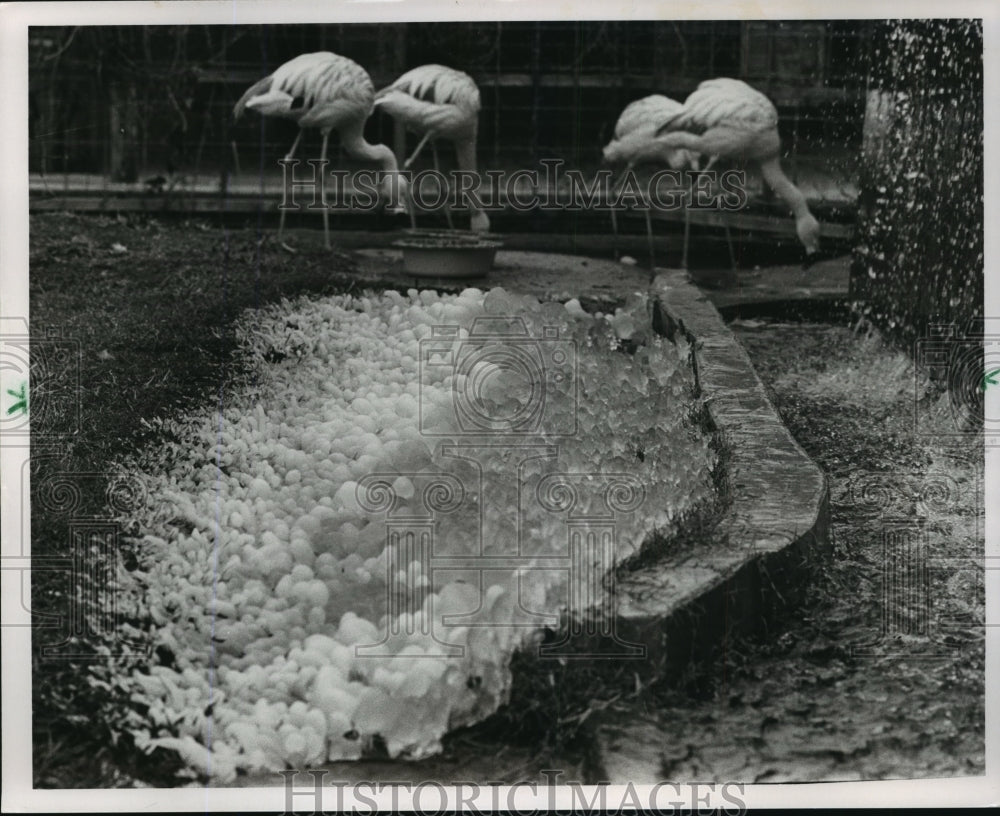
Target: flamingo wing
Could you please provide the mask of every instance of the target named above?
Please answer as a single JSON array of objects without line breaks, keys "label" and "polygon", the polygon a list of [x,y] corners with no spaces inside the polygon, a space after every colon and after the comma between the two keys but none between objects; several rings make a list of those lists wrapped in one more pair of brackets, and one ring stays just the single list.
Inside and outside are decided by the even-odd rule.
[{"label": "flamingo wing", "polygon": [[702,82],[698,87],[685,101],[682,111],[659,128],[658,134],[669,131],[679,131],[702,133],[709,129],[721,127],[749,131],[762,131],[776,128],[778,120],[776,109],[767,97],[740,80],[721,78]]},{"label": "flamingo wing", "polygon": [[654,131],[680,112],[684,108],[681,103],[662,95],[651,95],[635,101],[626,106],[615,125],[614,138],[619,140],[641,128],[650,128]]},{"label": "flamingo wing", "polygon": [[368,74],[360,65],[345,57],[328,52],[319,52],[299,56],[281,66],[273,74],[273,88],[289,95],[292,99],[288,115],[296,119],[302,127],[334,128],[346,118],[367,118],[371,111],[374,97],[374,88]]},{"label": "flamingo wing", "polygon": [[441,65],[431,64],[415,68],[405,73],[391,85],[379,92],[376,98],[381,98],[395,92],[400,92],[422,101],[437,105],[454,105],[472,113],[478,113],[481,106],[480,93],[474,81],[466,73]]}]

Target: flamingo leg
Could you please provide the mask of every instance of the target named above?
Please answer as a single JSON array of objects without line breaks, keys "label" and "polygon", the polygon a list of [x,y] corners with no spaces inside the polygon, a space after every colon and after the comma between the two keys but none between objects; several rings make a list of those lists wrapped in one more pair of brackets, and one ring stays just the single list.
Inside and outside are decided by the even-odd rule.
[{"label": "flamingo leg", "polygon": [[654,242],[653,237],[651,214],[648,206],[645,210],[645,218],[647,234],[647,240],[650,259],[650,269],[655,272]]},{"label": "flamingo leg", "polygon": [[689,195],[685,202],[683,242],[682,258],[681,265],[685,271],[688,267],[688,255],[690,236],[690,185],[689,187]]},{"label": "flamingo leg", "polygon": [[325,196],[325,163],[328,145],[329,131],[324,131],[323,136],[320,167],[323,168],[320,177],[320,198],[323,209],[324,240],[326,249],[331,249],[329,233],[329,212]]},{"label": "flamingo leg", "polygon": [[695,174],[701,171],[696,169],[694,172],[687,171],[688,187],[685,203],[684,234],[681,266],[684,270],[688,268],[689,247],[690,239],[690,210],[693,199],[693,193]]},{"label": "flamingo leg", "polygon": [[646,206],[644,212],[647,235],[647,239],[649,254],[651,271],[655,274],[655,267],[654,244],[652,224],[651,213],[652,201],[646,201]]},{"label": "flamingo leg", "polygon": [[416,209],[412,192],[408,189],[405,195],[409,198],[409,205],[407,208],[409,215],[410,224],[412,229],[417,229],[415,209]]},{"label": "flamingo leg", "polygon": [[612,198],[610,211],[613,230],[613,256],[616,261],[619,259],[619,249],[618,242],[619,238],[617,218],[617,212],[614,205],[620,191],[620,184],[623,183],[628,171],[632,169],[632,165],[630,163],[614,182],[611,189],[612,193]]},{"label": "flamingo leg", "polygon": [[725,224],[725,231],[729,254],[732,269],[734,273],[738,272],[739,267],[736,258],[732,241],[730,228],[727,221]]},{"label": "flamingo leg", "polygon": [[427,142],[430,137],[430,131],[428,131],[421,140],[413,153],[404,163],[402,169],[409,169],[410,166],[415,160]]},{"label": "flamingo leg", "polygon": [[612,201],[612,205],[610,210],[611,220],[613,231],[613,258],[617,261],[619,258],[617,214]]},{"label": "flamingo leg", "polygon": [[[286,161],[291,160],[295,153],[301,139],[303,131],[300,129],[289,151],[285,157]],[[281,208],[280,211],[280,216],[278,238],[279,242],[282,240],[283,233],[287,209]]]},{"label": "flamingo leg", "polygon": [[[450,191],[445,180],[445,204],[444,202],[445,213],[449,229],[454,229],[454,225],[449,201]],[[441,174],[436,143],[436,141],[431,141],[431,145],[435,169],[443,179],[443,174]]]},{"label": "flamingo leg", "polygon": [[[738,271],[738,266],[732,241],[731,232],[728,222],[724,222],[724,227],[731,266],[734,273]],[[720,156],[717,154],[711,156],[707,164],[700,172],[704,172],[710,170],[713,165],[717,162]]]}]

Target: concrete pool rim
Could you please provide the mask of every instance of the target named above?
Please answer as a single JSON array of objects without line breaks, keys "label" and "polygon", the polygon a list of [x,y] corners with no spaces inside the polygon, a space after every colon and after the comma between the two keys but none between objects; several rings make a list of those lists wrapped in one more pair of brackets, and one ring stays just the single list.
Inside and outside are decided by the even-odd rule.
[{"label": "concrete pool rim", "polygon": [[724,511],[710,547],[662,560],[648,568],[624,575],[617,581],[616,635],[646,648],[646,671],[672,671],[722,645],[732,636],[757,630],[773,614],[802,602],[809,571],[829,553],[829,494],[827,480],[821,469],[810,459],[781,420],[747,354],[705,294],[691,283],[685,270],[659,270],[649,289],[655,318],[670,336],[678,330],[691,342],[695,380],[716,432],[721,434],[732,451],[727,466],[733,500]]}]

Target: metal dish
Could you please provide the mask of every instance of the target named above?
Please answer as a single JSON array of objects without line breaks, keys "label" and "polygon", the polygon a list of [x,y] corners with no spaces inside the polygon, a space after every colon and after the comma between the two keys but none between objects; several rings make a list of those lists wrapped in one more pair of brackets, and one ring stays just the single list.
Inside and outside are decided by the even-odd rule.
[{"label": "metal dish", "polygon": [[404,269],[414,276],[436,278],[459,278],[482,277],[488,274],[494,263],[497,250],[503,245],[500,241],[485,239],[479,234],[467,232],[439,230],[435,231],[409,231],[406,237],[393,242],[392,246],[402,250]]}]

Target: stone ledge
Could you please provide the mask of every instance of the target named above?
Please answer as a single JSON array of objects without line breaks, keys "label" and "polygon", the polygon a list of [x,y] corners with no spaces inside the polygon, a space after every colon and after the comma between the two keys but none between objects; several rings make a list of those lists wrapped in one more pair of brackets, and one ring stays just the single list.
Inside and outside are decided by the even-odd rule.
[{"label": "stone ledge", "polygon": [[[655,278],[651,291],[656,300],[654,317],[668,335],[680,330],[692,343],[698,384],[715,427],[733,448],[728,470],[733,501],[715,530],[709,547],[659,562],[618,580],[617,636],[645,645],[647,653],[644,670],[665,678],[678,673],[693,659],[703,659],[724,648],[727,639],[762,628],[771,616],[802,601],[810,567],[829,552],[829,498],[826,477],[793,438],[773,408],[748,356],[705,296],[689,282],[683,271],[664,271]],[[595,726],[594,762],[588,782],[657,782],[662,745],[668,733],[650,724],[649,711],[619,710]]]},{"label": "stone ledge", "polygon": [[[748,357],[706,296],[689,283],[683,270],[659,273],[652,286],[656,322],[669,334],[680,330],[692,343],[697,381],[713,422],[732,449],[728,470],[733,500],[706,547],[663,560],[639,573],[625,574],[618,582],[617,634],[627,641],[643,643],[647,650],[646,670],[659,674],[674,667],[676,658],[723,641],[732,631],[753,629],[777,605],[795,603],[798,578],[806,565],[828,549],[828,491],[825,476],[799,446],[776,413]],[[678,623],[680,612],[685,620],[698,619],[697,631],[692,631],[689,622]]]}]

